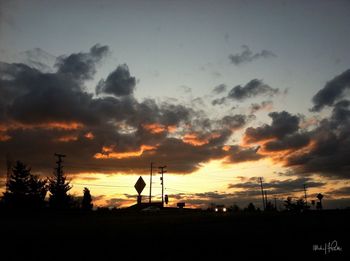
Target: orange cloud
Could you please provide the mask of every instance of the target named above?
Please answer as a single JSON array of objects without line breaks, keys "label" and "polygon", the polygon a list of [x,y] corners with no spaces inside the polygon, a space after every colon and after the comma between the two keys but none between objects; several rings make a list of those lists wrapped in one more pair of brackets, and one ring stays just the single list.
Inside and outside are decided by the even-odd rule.
[{"label": "orange cloud", "polygon": [[149,124],[142,124],[142,127],[146,130],[153,134],[157,134],[162,133],[167,131],[171,133],[175,132],[176,131],[176,127],[175,125],[165,126],[161,124],[157,123],[153,123]]},{"label": "orange cloud", "polygon": [[249,136],[250,135],[244,134],[242,141],[240,145],[244,147],[250,147],[252,143],[262,146],[267,143],[271,141],[273,141],[277,139],[278,138],[272,137],[274,138],[269,138],[263,139],[256,141]]},{"label": "orange cloud", "polygon": [[225,144],[222,148],[222,150],[227,151],[229,151],[231,147],[232,146],[226,145]]},{"label": "orange cloud", "polygon": [[146,145],[141,145],[140,149],[136,151],[121,152],[117,152],[115,151],[113,146],[108,147],[106,146],[103,147],[101,153],[96,153],[94,156],[94,158],[99,159],[121,159],[133,157],[137,157],[141,156],[144,152],[149,151],[155,150],[156,148],[156,146]]},{"label": "orange cloud", "polygon": [[75,141],[79,138],[77,136],[73,135],[65,135],[67,136],[63,136],[55,140],[61,142],[66,142]]},{"label": "orange cloud", "polygon": [[183,137],[183,142],[189,144],[193,145],[194,146],[202,146],[206,144],[208,144],[211,139],[219,138],[220,136],[220,134],[218,133],[213,133],[206,137],[199,137],[197,134],[193,133],[188,133],[190,134],[185,134]]},{"label": "orange cloud", "polygon": [[271,159],[273,163],[278,164],[286,165],[288,162],[288,157],[293,156],[302,155],[308,153],[315,147],[316,143],[315,141],[310,141],[310,143],[306,146],[299,149],[296,149],[292,148],[283,150],[275,151],[268,151],[262,146],[260,150],[260,154],[266,156],[267,156]]},{"label": "orange cloud", "polygon": [[76,122],[53,122],[46,124],[42,124],[38,125],[39,128],[50,129],[57,129],[70,130],[74,130],[82,128],[84,125],[80,123]]},{"label": "orange cloud", "polygon": [[169,125],[171,126],[167,126],[167,129],[169,133],[174,133],[177,129],[178,128],[174,125]]},{"label": "orange cloud", "polygon": [[10,137],[12,136],[10,136],[6,134],[1,134],[0,132],[0,142],[6,141],[12,138]]},{"label": "orange cloud", "polygon": [[0,124],[0,131],[4,132],[9,130],[22,129],[33,129],[37,128],[44,129],[53,129],[72,130],[76,130],[82,128],[84,125],[78,122],[51,122],[35,124],[25,124],[17,122],[11,122],[4,124]]},{"label": "orange cloud", "polygon": [[161,133],[166,131],[166,127],[160,124],[156,123],[151,123],[153,124],[143,124],[142,127],[153,134],[156,134]]},{"label": "orange cloud", "polygon": [[210,141],[206,139],[203,139],[199,138],[196,134],[192,133],[189,134],[185,134],[183,138],[183,142],[190,144],[194,146],[202,146],[208,143]]},{"label": "orange cloud", "polygon": [[85,134],[84,137],[91,140],[94,139],[95,136],[94,135],[92,132],[89,132]]}]

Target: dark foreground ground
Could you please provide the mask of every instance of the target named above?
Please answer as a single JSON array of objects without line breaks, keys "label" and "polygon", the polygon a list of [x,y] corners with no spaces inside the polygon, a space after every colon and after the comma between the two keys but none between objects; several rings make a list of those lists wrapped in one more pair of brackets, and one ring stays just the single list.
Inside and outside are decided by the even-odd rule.
[{"label": "dark foreground ground", "polygon": [[[0,260],[181,260],[256,260],[261,258],[278,257],[282,260],[290,259],[301,260],[305,257],[317,260],[322,259],[336,260],[341,259],[350,261],[350,211],[316,211],[298,214],[282,213],[248,213],[234,214],[230,213],[222,214],[194,211],[172,211],[168,210],[157,213],[139,213],[122,211],[83,213],[76,212],[56,213],[51,212],[37,213],[0,213],[1,235],[0,252]],[[327,249],[327,253],[321,250],[313,251],[313,245],[323,246],[334,241],[342,250]]]}]

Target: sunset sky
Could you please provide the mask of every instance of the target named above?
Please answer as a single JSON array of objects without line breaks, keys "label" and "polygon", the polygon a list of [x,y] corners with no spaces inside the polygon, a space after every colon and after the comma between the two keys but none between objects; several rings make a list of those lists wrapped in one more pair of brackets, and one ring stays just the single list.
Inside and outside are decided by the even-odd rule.
[{"label": "sunset sky", "polygon": [[52,175],[55,164],[54,152],[66,154],[64,169],[73,186],[71,193],[80,197],[84,187],[88,187],[94,197],[95,206],[127,206],[136,203],[135,183],[140,175],[145,179],[144,201],[149,193],[150,162],[154,162],[153,193],[155,201],[160,199],[161,188],[157,166],[166,165],[165,190],[172,206],[181,201],[192,207],[207,207],[210,203],[244,206],[251,202],[261,207],[260,189],[257,177],[262,177],[271,202],[275,197],[280,204],[288,196],[298,198],[304,195],[303,184],[307,187],[310,201],[318,193],[323,192],[325,208],[350,206],[350,15],[350,2],[346,0],[274,1],[206,1],[152,1],[72,0],[68,1],[0,0],[0,163],[0,179],[3,192],[6,175],[6,158],[23,161],[31,167],[33,173],[46,177]]}]

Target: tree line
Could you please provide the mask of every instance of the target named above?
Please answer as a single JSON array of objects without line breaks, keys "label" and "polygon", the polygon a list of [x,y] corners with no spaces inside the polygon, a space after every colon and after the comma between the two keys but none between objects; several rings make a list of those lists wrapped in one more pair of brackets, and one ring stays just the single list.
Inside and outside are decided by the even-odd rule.
[{"label": "tree line", "polygon": [[[17,161],[11,170],[11,174],[7,180],[6,189],[1,199],[2,206],[9,209],[28,209],[35,210],[47,208],[58,210],[62,210],[75,208],[79,208],[88,211],[93,209],[92,197],[88,188],[84,188],[82,202],[78,202],[72,195],[68,194],[69,191],[72,187],[63,172],[61,167],[55,168],[53,177],[45,178],[41,178],[37,175],[31,174],[31,168],[22,162],[21,161]],[[49,193],[48,202],[46,199],[47,193]]]}]

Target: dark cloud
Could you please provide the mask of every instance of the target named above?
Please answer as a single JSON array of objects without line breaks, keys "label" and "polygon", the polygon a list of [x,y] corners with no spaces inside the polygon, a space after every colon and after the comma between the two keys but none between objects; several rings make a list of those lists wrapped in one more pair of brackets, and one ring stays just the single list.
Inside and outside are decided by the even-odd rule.
[{"label": "dark cloud", "polygon": [[277,55],[272,52],[268,50],[261,50],[263,51],[257,53],[253,53],[247,45],[242,45],[243,51],[240,53],[235,54],[231,54],[229,55],[229,59],[231,63],[238,66],[239,65],[257,60],[257,59],[266,58],[270,58],[277,57]]},{"label": "dark cloud", "polygon": [[[317,93],[314,98],[315,111],[322,109],[326,105],[331,107],[331,115],[321,120],[316,120],[311,124],[305,124],[304,115],[293,115],[286,111],[278,112],[273,112],[268,115],[272,118],[272,123],[263,125],[258,127],[250,127],[245,130],[244,139],[245,143],[250,144],[259,143],[262,147],[262,154],[269,157],[278,162],[280,162],[291,171],[294,175],[301,176],[317,174],[330,178],[343,179],[348,179],[350,171],[350,164],[348,159],[350,158],[350,101],[344,98],[344,93],[347,85],[348,70],[346,72],[327,83],[326,87]],[[330,97],[329,101],[325,97]]]},{"label": "dark cloud", "polygon": [[113,207],[117,208],[122,207],[124,204],[133,203],[128,199],[117,197],[112,197],[114,198],[110,198],[105,201],[105,204],[109,207]]},{"label": "dark cloud", "polygon": [[296,134],[289,135],[277,140],[270,141],[264,144],[264,149],[267,151],[273,151],[290,150],[290,149],[294,150],[302,148],[306,146],[310,143],[310,137],[309,133],[294,133]]},{"label": "dark cloud", "polygon": [[[263,184],[265,189],[274,194],[287,194],[293,192],[302,191],[305,184],[308,188],[317,187],[321,187],[326,184],[322,182],[317,182],[310,179],[311,178],[303,177],[302,178],[282,180],[273,180],[269,182],[264,182]],[[248,190],[260,190],[260,184],[257,178],[255,178],[256,180],[251,179],[251,180],[246,182],[233,184],[229,184],[227,188],[232,188]]]},{"label": "dark cloud", "polygon": [[280,139],[284,137],[289,134],[292,134],[299,130],[299,126],[300,118],[285,111],[280,112],[273,112],[268,114],[272,119],[271,125],[266,124],[260,127],[255,128],[251,127],[246,129],[245,134],[245,139],[248,143],[252,143],[273,138],[277,138]]},{"label": "dark cloud", "polygon": [[253,114],[261,110],[271,110],[273,107],[273,102],[271,101],[262,101],[260,104],[256,103],[251,104],[250,109],[250,113]]},{"label": "dark cloud", "polygon": [[[230,207],[234,205],[238,205],[239,207],[244,208],[250,203],[252,203],[257,207],[262,209],[261,200],[261,194],[260,187],[255,188],[246,190],[235,191],[231,193],[224,192],[212,191],[200,193],[186,193],[170,194],[169,198],[171,202],[174,198],[177,201],[185,202],[187,206],[190,205],[200,207],[204,209],[211,207],[215,205],[223,205],[227,207]],[[282,207],[283,203],[283,199],[278,197],[277,201],[277,205]],[[271,198],[268,199],[271,200]]]},{"label": "dark cloud", "polygon": [[223,117],[219,122],[223,127],[225,127],[229,128],[233,130],[239,129],[243,127],[251,117],[247,117],[246,115],[241,114],[238,114],[234,115],[228,115]]},{"label": "dark cloud", "polygon": [[214,88],[212,92],[215,94],[220,94],[226,91],[227,90],[227,86],[225,84],[221,84],[215,87]]},{"label": "dark cloud", "polygon": [[55,56],[45,51],[40,48],[33,48],[35,49],[28,50],[24,52],[20,53],[21,59],[24,64],[26,64],[31,67],[39,70],[43,72],[51,72],[53,68],[56,58]]},{"label": "dark cloud", "polygon": [[220,119],[211,119],[202,111],[171,101],[161,101],[157,102],[153,99],[137,100],[133,94],[135,82],[126,65],[120,66],[104,80],[100,82],[100,92],[114,94],[110,96],[95,96],[86,90],[85,82],[93,77],[96,71],[96,65],[108,50],[108,47],[96,45],[87,52],[58,57],[57,72],[47,73],[23,64],[0,63],[0,157],[5,157],[6,153],[11,153],[15,159],[20,159],[32,166],[33,171],[46,174],[52,173],[55,152],[68,154],[65,162],[66,170],[71,174],[83,172],[122,173],[146,173],[150,161],[166,162],[172,173],[189,173],[199,168],[201,163],[226,157],[230,152],[223,150],[224,145],[235,130],[242,128],[250,119],[243,115],[225,115]]},{"label": "dark cloud", "polygon": [[332,125],[336,126],[343,125],[349,122],[350,120],[350,115],[349,111],[350,105],[350,101],[348,100],[341,100],[334,105],[331,117]]},{"label": "dark cloud", "polygon": [[[260,184],[256,179],[252,178],[250,182],[235,184],[231,184],[229,188],[241,189],[230,193],[225,193],[216,191],[212,191],[200,193],[191,193],[189,192],[185,193],[169,194],[170,201],[175,201],[173,200],[184,202],[188,205],[194,205],[203,208],[207,208],[213,205],[220,204],[230,207],[235,204],[242,208],[246,207],[251,201],[256,206],[262,208],[261,201],[261,195]],[[268,200],[272,202],[272,196],[277,198],[276,202],[279,209],[283,209],[284,202],[290,195],[297,198],[301,196],[301,192],[303,196],[303,187],[305,183],[310,188],[318,188],[323,189],[325,183],[312,181],[311,179],[305,178],[298,179],[290,179],[282,181],[275,180],[270,182],[264,183],[264,187],[267,191]],[[327,199],[324,203],[324,207],[329,209],[336,208],[346,208],[350,205],[349,191],[349,187],[344,187],[336,190],[323,193]],[[316,194],[309,194],[307,199],[316,199]],[[343,198],[338,199],[334,199],[333,196],[343,196]]]},{"label": "dark cloud", "polygon": [[228,155],[227,162],[232,163],[236,163],[250,161],[256,161],[264,157],[264,156],[258,153],[258,151],[260,147],[259,146],[255,147],[248,148],[244,148],[237,145],[232,145],[234,146],[229,146],[227,150]]},{"label": "dark cloud", "polygon": [[75,53],[68,56],[61,56],[57,58],[56,66],[58,69],[58,73],[67,75],[72,78],[81,81],[92,79],[93,76],[96,72],[96,64],[107,54],[109,49],[108,46],[102,46],[97,44],[91,48],[89,53]]},{"label": "dark cloud", "polygon": [[270,96],[270,97],[279,93],[279,89],[277,88],[275,89],[265,84],[260,80],[256,79],[253,79],[245,85],[244,86],[238,85],[232,88],[226,97],[225,97],[218,99],[213,100],[212,104],[215,105],[219,104],[223,104],[226,100],[230,99],[231,100],[241,101],[254,97],[261,95],[266,96]]},{"label": "dark cloud", "polygon": [[212,101],[212,105],[216,106],[214,105],[220,105],[224,104],[227,100],[227,98],[225,97],[221,97],[223,98],[215,99]]},{"label": "dark cloud", "polygon": [[345,208],[348,209],[350,205],[350,199],[349,197],[346,197],[342,198],[332,199],[328,199],[323,203],[323,207],[326,208],[341,209]]},{"label": "dark cloud", "polygon": [[306,152],[291,154],[286,160],[286,166],[294,167],[295,173],[302,175],[317,173],[328,177],[343,178],[349,178],[350,168],[349,158],[350,156],[350,135],[349,131],[350,125],[350,101],[344,100],[334,104],[330,117],[323,120],[319,123],[318,127],[308,133],[310,134],[312,145]]},{"label": "dark cloud", "polygon": [[135,77],[131,77],[130,74],[128,66],[125,64],[121,65],[119,65],[113,72],[109,74],[106,80],[101,80],[98,84],[96,88],[96,93],[99,94],[101,93],[112,94],[118,97],[121,96],[131,95],[133,92],[136,84],[136,80]]},{"label": "dark cloud", "polygon": [[253,79],[244,86],[242,86],[238,85],[231,89],[228,95],[228,98],[235,100],[244,100],[248,98],[257,96],[258,95],[267,95],[271,96],[278,93],[279,91],[278,89],[274,89],[269,86],[265,84],[260,80],[256,79]]},{"label": "dark cloud", "polygon": [[345,196],[350,197],[350,186],[346,186],[344,187],[340,187],[342,188],[332,190],[327,193],[328,194],[332,195],[333,196]]},{"label": "dark cloud", "polygon": [[215,191],[209,191],[211,192],[195,193],[184,193],[170,194],[169,197],[170,200],[174,199],[178,201],[184,202],[188,205],[194,205],[201,208],[205,209],[213,205],[219,204],[228,207],[232,206],[233,204],[237,204],[242,208],[247,206],[251,201],[258,206],[260,205],[260,197],[259,199],[260,191],[254,192],[256,191],[251,191],[243,192],[239,191],[232,193],[226,193]]},{"label": "dark cloud", "polygon": [[202,198],[217,199],[222,199],[226,198],[230,196],[232,196],[232,194],[221,193],[215,192],[206,192],[202,193],[195,193],[194,196]]},{"label": "dark cloud", "polygon": [[347,91],[350,87],[350,69],[348,69],[328,82],[327,83],[322,89],[318,91],[314,97],[313,96],[312,100],[314,104],[313,108],[311,110],[316,112],[321,110],[324,106],[330,106],[334,105],[335,102],[343,97],[346,89]]}]

